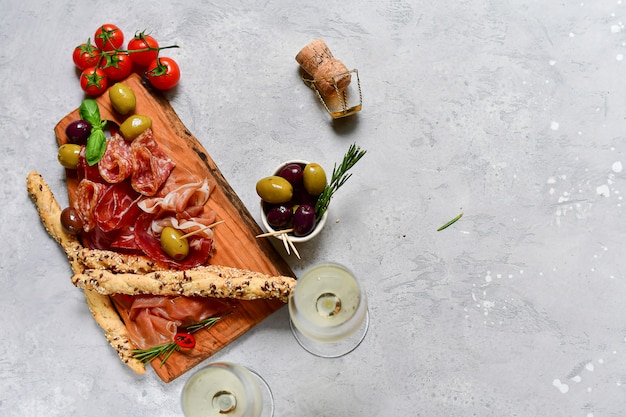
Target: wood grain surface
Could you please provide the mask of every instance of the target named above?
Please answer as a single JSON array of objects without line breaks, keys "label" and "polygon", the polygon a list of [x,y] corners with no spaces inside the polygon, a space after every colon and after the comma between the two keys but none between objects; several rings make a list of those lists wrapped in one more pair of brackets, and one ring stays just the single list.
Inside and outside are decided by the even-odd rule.
[{"label": "wood grain surface", "polygon": [[[268,240],[255,238],[262,230],[234,191],[213,160],[197,139],[183,124],[170,104],[159,92],[154,90],[137,75],[133,74],[123,82],[133,90],[137,99],[135,113],[150,116],[155,140],[176,163],[176,170],[185,170],[200,178],[210,178],[216,185],[206,206],[215,211],[218,219],[225,221],[215,228],[216,251],[209,263],[251,270],[274,275],[295,276],[292,270]],[[284,306],[283,302],[275,300],[242,301],[229,299],[233,311],[210,329],[202,330],[195,334],[197,342],[196,347],[188,351],[173,354],[164,365],[160,367],[160,359],[153,361],[152,365],[155,371],[163,381],[170,382],[226,346],[274,312]],[[114,111],[106,93],[97,98],[102,118],[121,124],[127,116],[121,116]],[[70,122],[79,119],[77,108],[61,120],[55,127],[55,135],[60,145],[66,142],[65,129]],[[78,183],[75,171],[66,170],[69,201],[74,201]]]}]

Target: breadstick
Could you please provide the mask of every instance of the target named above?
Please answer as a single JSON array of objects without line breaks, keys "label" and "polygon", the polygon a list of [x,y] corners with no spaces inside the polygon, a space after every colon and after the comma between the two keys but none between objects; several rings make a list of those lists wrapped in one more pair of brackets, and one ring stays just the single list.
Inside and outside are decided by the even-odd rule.
[{"label": "breadstick", "polygon": [[86,248],[82,248],[77,253],[77,258],[86,269],[104,269],[118,273],[147,273],[164,269],[148,258],[144,256],[119,253],[113,251],[92,249]]},{"label": "breadstick", "polygon": [[93,317],[98,324],[105,332],[105,337],[109,343],[116,351],[120,360],[126,364],[135,372],[139,374],[145,373],[146,369],[144,364],[133,357],[132,351],[136,348],[129,339],[127,330],[124,323],[121,320],[109,296],[99,294],[93,291],[85,290],[84,292],[86,300]]},{"label": "breadstick", "polygon": [[168,296],[196,296],[220,298],[235,298],[245,300],[251,300],[263,298],[276,298],[286,303],[297,282],[294,278],[285,276],[272,276],[256,272],[223,266],[210,265],[187,270],[177,270],[157,271],[145,274],[121,273],[116,273],[106,270],[100,270],[88,269],[72,277],[72,281],[77,287],[97,292],[104,295],[119,294],[135,295],[142,294],[148,294]]},{"label": "breadstick", "polygon": [[82,246],[76,236],[66,233],[63,229],[60,221],[61,209],[48,185],[39,173],[32,171],[27,175],[27,189],[36,206],[38,213],[45,228],[50,235],[60,244],[67,256],[74,271],[79,270],[82,268],[76,256]]},{"label": "breadstick", "polygon": [[[32,171],[27,175],[27,189],[36,206],[42,222],[48,232],[62,247],[69,259],[74,275],[84,272],[84,267],[77,256],[84,248],[75,236],[68,234],[63,230],[60,220],[61,209],[52,192],[47,184],[39,173]],[[129,340],[127,329],[118,314],[109,297],[92,291],[85,291],[85,295],[89,309],[96,322],[105,332],[106,339],[117,352],[121,360],[125,363],[135,372],[141,374],[145,373],[145,364],[132,357],[132,350],[136,348]]]}]

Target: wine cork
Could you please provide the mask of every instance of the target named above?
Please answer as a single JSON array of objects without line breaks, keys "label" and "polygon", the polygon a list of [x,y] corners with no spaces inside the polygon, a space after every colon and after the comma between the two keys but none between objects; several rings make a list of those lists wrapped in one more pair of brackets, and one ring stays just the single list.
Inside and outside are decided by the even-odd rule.
[{"label": "wine cork", "polygon": [[327,96],[336,93],[335,86],[336,82],[339,92],[343,92],[350,83],[351,77],[346,66],[339,60],[335,58],[325,42],[321,39],[316,39],[308,44],[297,54],[295,58],[303,70],[311,76],[318,89],[322,95]]}]

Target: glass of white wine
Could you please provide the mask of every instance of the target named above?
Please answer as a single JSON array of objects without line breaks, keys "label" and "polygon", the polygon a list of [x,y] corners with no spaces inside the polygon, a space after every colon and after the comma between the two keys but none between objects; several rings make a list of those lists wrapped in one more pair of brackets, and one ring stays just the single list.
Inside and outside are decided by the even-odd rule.
[{"label": "glass of white wine", "polygon": [[336,263],[328,262],[315,265],[304,272],[302,276],[298,278],[297,284],[290,297],[288,304],[291,328],[296,339],[303,348],[317,356],[329,358],[339,357],[349,353],[359,346],[365,337],[369,326],[369,318],[366,294],[353,273],[346,267]]},{"label": "glass of white wine", "polygon": [[207,365],[194,373],[185,384],[182,391],[182,407],[186,417],[274,417],[274,404],[273,397],[270,387],[260,375],[254,371],[241,365],[229,362],[216,362]]}]

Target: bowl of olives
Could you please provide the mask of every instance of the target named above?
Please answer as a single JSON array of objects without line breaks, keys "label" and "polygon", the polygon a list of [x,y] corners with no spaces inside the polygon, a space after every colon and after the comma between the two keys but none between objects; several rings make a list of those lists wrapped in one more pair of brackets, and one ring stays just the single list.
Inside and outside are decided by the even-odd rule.
[{"label": "bowl of olives", "polygon": [[305,242],[310,240],[319,234],[325,224],[328,214],[325,210],[321,216],[316,211],[317,200],[324,190],[327,184],[326,173],[319,164],[303,160],[291,160],[283,163],[276,168],[271,176],[265,177],[258,181],[256,185],[256,191],[260,198],[261,217],[264,228],[277,239],[283,240],[283,234],[287,234],[290,241],[294,243]]}]

